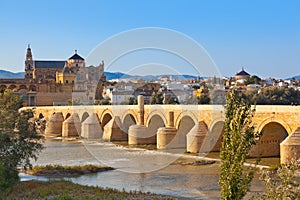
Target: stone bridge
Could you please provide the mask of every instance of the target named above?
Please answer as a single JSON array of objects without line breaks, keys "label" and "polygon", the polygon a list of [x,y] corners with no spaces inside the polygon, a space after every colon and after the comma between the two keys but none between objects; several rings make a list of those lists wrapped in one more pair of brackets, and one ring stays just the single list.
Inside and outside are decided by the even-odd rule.
[{"label": "stone bridge", "polygon": [[[64,137],[81,135],[86,138],[93,139],[102,139],[112,141],[128,141],[129,144],[156,144],[159,149],[176,147],[177,148],[185,148],[189,151],[198,153],[203,140],[207,147],[202,147],[202,151],[219,151],[222,139],[224,120],[224,107],[220,105],[143,105],[143,99],[139,99],[139,105],[119,105],[97,106],[54,106],[34,107],[36,118],[45,118],[47,121],[45,135],[66,136]],[[256,131],[262,132],[262,137],[251,151],[251,156],[256,156],[261,155],[267,157],[280,155],[280,143],[300,126],[300,106],[292,106],[258,105],[252,121]]]}]

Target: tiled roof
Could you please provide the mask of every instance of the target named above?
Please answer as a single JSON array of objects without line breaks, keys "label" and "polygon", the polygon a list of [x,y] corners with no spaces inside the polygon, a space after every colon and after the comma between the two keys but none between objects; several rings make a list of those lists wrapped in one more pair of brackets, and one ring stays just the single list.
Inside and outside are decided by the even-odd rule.
[{"label": "tiled roof", "polygon": [[76,53],[71,57],[68,59],[81,60],[85,60],[83,58]]},{"label": "tiled roof", "polygon": [[244,70],[243,68],[242,71],[241,71],[235,75],[242,76],[250,76],[250,74],[245,71]]},{"label": "tiled roof", "polygon": [[37,68],[63,68],[65,64],[66,61],[34,61],[34,67]]}]

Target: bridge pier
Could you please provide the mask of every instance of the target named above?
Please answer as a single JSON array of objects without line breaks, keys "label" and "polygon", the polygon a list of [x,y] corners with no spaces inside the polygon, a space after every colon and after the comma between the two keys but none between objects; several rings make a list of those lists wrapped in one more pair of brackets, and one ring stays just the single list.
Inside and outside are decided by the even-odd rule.
[{"label": "bridge pier", "polygon": [[204,144],[205,137],[207,136],[208,130],[207,126],[204,121],[201,121],[197,123],[186,136],[187,138],[187,151],[193,153],[202,153],[209,152],[212,148],[209,147],[205,148],[207,144]]},{"label": "bridge pier", "polygon": [[103,132],[98,119],[97,115],[94,113],[93,113],[85,120],[84,121],[82,124],[81,136],[84,138],[89,139],[101,139],[103,134]]},{"label": "bridge pier", "polygon": [[55,112],[50,118],[46,125],[45,134],[47,136],[61,136],[62,134],[62,127],[64,119],[63,116],[62,112]]},{"label": "bridge pier", "polygon": [[81,128],[81,123],[79,117],[77,113],[73,113],[70,117],[63,122],[62,131],[62,137],[79,136],[80,136]]},{"label": "bridge pier", "polygon": [[128,144],[132,144],[136,145],[143,144],[154,144],[156,143],[156,139],[155,135],[153,135],[149,134],[148,128],[144,125],[144,96],[140,95],[138,97],[138,125],[133,125],[129,127],[128,132]]},{"label": "bridge pier", "polygon": [[142,125],[132,125],[134,126],[130,126],[128,132],[128,144],[132,145],[147,144],[153,144],[156,142],[148,139],[152,137],[149,135],[148,128],[146,126]]},{"label": "bridge pier", "polygon": [[[206,124],[210,126],[208,135],[205,137],[205,145],[211,144],[215,144],[211,151],[219,151],[221,145],[224,129],[224,106],[199,105],[194,107],[189,105],[162,105],[158,108],[148,105],[144,106],[142,95],[138,101],[138,106],[119,106],[116,108],[109,105],[105,106],[88,106],[84,107],[80,106],[39,106],[35,107],[35,117],[40,118],[44,117],[47,121],[45,133],[45,136],[60,136],[62,133],[62,126],[64,119],[62,113],[67,116],[67,114],[76,111],[83,122],[89,113],[98,113],[100,118],[104,120],[103,126],[110,120],[114,119],[114,111],[122,120],[122,125],[117,124],[122,131],[127,132],[128,127],[131,127],[128,136],[129,144],[144,144],[153,143],[158,145],[158,148],[170,147],[176,144],[182,147],[191,146],[193,139],[189,140],[186,135],[199,121],[204,120]],[[256,146],[251,151],[256,151],[256,155],[264,157],[271,156],[278,156],[281,154],[282,164],[291,158],[290,157],[296,153],[300,155],[298,146],[291,143],[282,142],[287,135],[290,134],[300,126],[299,118],[300,114],[300,106],[258,105],[252,121],[255,126],[255,131],[262,132],[263,135]],[[97,116],[95,116],[95,121],[91,124],[86,124],[86,133],[81,128],[83,137],[101,139],[103,127],[99,127],[100,121],[96,120]],[[169,131],[171,126],[168,120],[168,113],[174,111],[175,126],[178,130],[173,138],[174,131]],[[193,138],[200,141],[194,143],[200,147],[201,140],[197,135]],[[31,107],[24,107],[19,110],[33,109]],[[115,121],[109,126],[113,129],[116,123]],[[146,118],[149,123],[145,128]],[[282,141],[281,152],[279,147]],[[157,129],[164,126],[168,128]],[[137,123],[134,127],[130,125]],[[206,143],[207,138],[210,141]]]},{"label": "bridge pier", "polygon": [[116,116],[107,123],[104,127],[103,139],[109,141],[126,141],[128,140],[128,136],[127,135],[120,127],[122,127],[122,124],[120,118]]},{"label": "bridge pier", "polygon": [[293,160],[300,160],[300,127],[298,127],[295,132],[294,132],[285,139],[280,145],[280,163],[283,164],[287,164],[291,162]]},{"label": "bridge pier", "polygon": [[158,129],[157,134],[157,149],[164,149],[175,148],[174,143],[172,143],[172,141],[176,135],[177,134],[177,130],[174,126],[174,112],[172,111],[170,111],[168,115],[168,123],[169,121],[168,127],[163,127]]}]

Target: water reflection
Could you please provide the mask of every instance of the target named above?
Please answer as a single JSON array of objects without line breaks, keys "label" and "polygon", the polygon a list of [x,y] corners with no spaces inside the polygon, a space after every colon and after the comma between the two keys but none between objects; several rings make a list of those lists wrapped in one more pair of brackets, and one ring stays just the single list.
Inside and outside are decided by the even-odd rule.
[{"label": "water reflection", "polygon": [[[220,195],[220,190],[218,185],[219,173],[219,165],[218,163],[207,165],[193,166],[195,165],[184,165],[177,162],[169,165],[162,169],[147,173],[128,173],[121,169],[102,172],[95,174],[89,174],[74,178],[65,178],[79,184],[115,188],[121,190],[125,189],[127,191],[140,191],[177,196],[183,199],[219,199]],[[91,155],[81,143],[75,142],[46,142],[46,149],[42,152],[37,161],[32,164],[37,165],[56,164],[65,165],[102,164]],[[155,156],[159,155],[167,160],[173,154],[151,151],[149,154],[148,150],[131,149],[130,152],[134,155],[138,152],[148,152],[149,159],[152,159],[151,155]],[[93,144],[93,148],[95,148],[99,151],[105,151],[110,154],[109,148],[113,151],[116,147],[113,145]],[[111,163],[123,163],[132,161],[130,155],[123,159],[121,154],[118,158],[111,159]],[[261,183],[256,180],[254,182],[255,190],[260,191],[262,187]],[[27,179],[24,176],[22,180]]]}]

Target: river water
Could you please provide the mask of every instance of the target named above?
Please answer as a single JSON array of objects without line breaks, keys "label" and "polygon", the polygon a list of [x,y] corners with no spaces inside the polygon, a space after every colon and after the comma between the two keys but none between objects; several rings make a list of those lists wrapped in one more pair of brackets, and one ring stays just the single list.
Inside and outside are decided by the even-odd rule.
[{"label": "river water", "polygon": [[[117,145],[110,143],[71,141],[64,142],[62,141],[47,141],[45,144],[46,147],[39,156],[38,160],[32,163],[35,165],[59,164],[62,165],[82,165],[86,164],[107,165],[115,168],[115,170],[86,175],[74,178],[68,178],[71,182],[87,185],[115,188],[120,190],[133,191],[141,191],[176,196],[180,199],[219,199],[220,195],[220,189],[218,185],[219,173],[220,167],[218,162],[213,164],[201,165],[192,165],[195,156],[184,155],[179,153],[149,150],[138,148],[130,148]],[[251,189],[252,193],[262,191],[264,187],[257,177],[253,181]],[[21,181],[38,178],[21,173]],[[40,180],[47,180],[42,177],[39,177]]]}]

